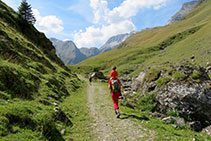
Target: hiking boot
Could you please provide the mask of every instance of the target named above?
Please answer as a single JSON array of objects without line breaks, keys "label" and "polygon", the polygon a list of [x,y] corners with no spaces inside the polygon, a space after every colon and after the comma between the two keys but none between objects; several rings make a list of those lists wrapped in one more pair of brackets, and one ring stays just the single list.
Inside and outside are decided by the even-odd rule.
[{"label": "hiking boot", "polygon": [[120,118],[120,113],[118,111],[117,116],[117,118]]}]

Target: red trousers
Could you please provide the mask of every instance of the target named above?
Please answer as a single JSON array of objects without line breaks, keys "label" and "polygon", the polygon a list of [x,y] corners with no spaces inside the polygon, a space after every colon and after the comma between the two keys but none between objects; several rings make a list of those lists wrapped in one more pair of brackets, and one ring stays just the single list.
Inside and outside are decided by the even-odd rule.
[{"label": "red trousers", "polygon": [[115,110],[118,109],[119,109],[118,102],[119,97],[120,93],[120,92],[115,93],[111,92],[112,99]]}]

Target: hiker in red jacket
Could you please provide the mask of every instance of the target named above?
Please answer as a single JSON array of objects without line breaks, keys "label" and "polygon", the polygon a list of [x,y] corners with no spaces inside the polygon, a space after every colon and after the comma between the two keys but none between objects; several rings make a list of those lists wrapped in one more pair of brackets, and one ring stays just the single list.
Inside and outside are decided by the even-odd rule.
[{"label": "hiker in red jacket", "polygon": [[113,66],[112,69],[111,74],[110,72],[111,78],[108,83],[109,85],[109,89],[111,90],[111,94],[113,102],[114,108],[115,108],[115,112],[117,116],[118,119],[120,116],[118,102],[119,97],[121,90],[121,83],[119,79],[117,79],[118,74],[116,70],[116,66]]}]

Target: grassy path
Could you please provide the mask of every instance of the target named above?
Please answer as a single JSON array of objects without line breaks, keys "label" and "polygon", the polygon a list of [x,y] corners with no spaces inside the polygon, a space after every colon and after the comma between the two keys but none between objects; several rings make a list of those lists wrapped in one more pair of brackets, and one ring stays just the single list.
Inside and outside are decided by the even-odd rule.
[{"label": "grassy path", "polygon": [[[106,140],[104,141],[111,140],[131,140],[129,141],[143,140],[147,134],[146,133],[146,129],[141,126],[141,124],[130,120],[128,117],[129,115],[122,113],[120,119],[117,119],[115,114],[111,97],[108,90],[107,91],[105,85],[102,85],[98,83],[94,83],[94,84],[87,86],[88,108],[89,106],[91,114],[94,119],[93,129],[94,135],[93,139],[96,140]],[[148,140],[152,140],[151,136],[147,136]],[[153,131],[152,134],[153,136]]]}]

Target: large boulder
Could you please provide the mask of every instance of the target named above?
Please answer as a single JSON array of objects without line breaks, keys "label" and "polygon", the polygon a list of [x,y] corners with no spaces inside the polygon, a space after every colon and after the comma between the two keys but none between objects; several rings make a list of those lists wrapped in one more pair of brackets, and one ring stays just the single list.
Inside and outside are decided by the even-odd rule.
[{"label": "large boulder", "polygon": [[132,84],[132,88],[135,92],[136,91],[140,88],[144,81],[144,78],[146,74],[145,72],[141,72],[139,76],[133,80]]},{"label": "large boulder", "polygon": [[187,120],[191,120],[204,122],[207,121],[211,121],[211,89],[207,88],[209,86],[205,83],[201,83],[201,84],[197,83],[193,84],[184,83],[180,83],[170,82],[165,86],[158,92],[156,98],[158,103],[157,104],[157,109],[165,113],[169,112],[170,111],[176,111],[180,114],[179,115],[183,117]]},{"label": "large boulder", "polygon": [[169,66],[154,68],[154,67],[141,73],[139,77],[133,80],[132,85],[133,89],[137,91],[140,89],[142,90],[142,95],[146,95],[152,93],[156,94],[155,98],[156,106],[155,110],[160,112],[164,114],[171,112],[176,112],[187,121],[199,121],[203,127],[207,126],[207,122],[211,122],[211,81],[209,77],[209,72],[204,67],[197,66],[190,64],[186,65],[174,66]]}]

